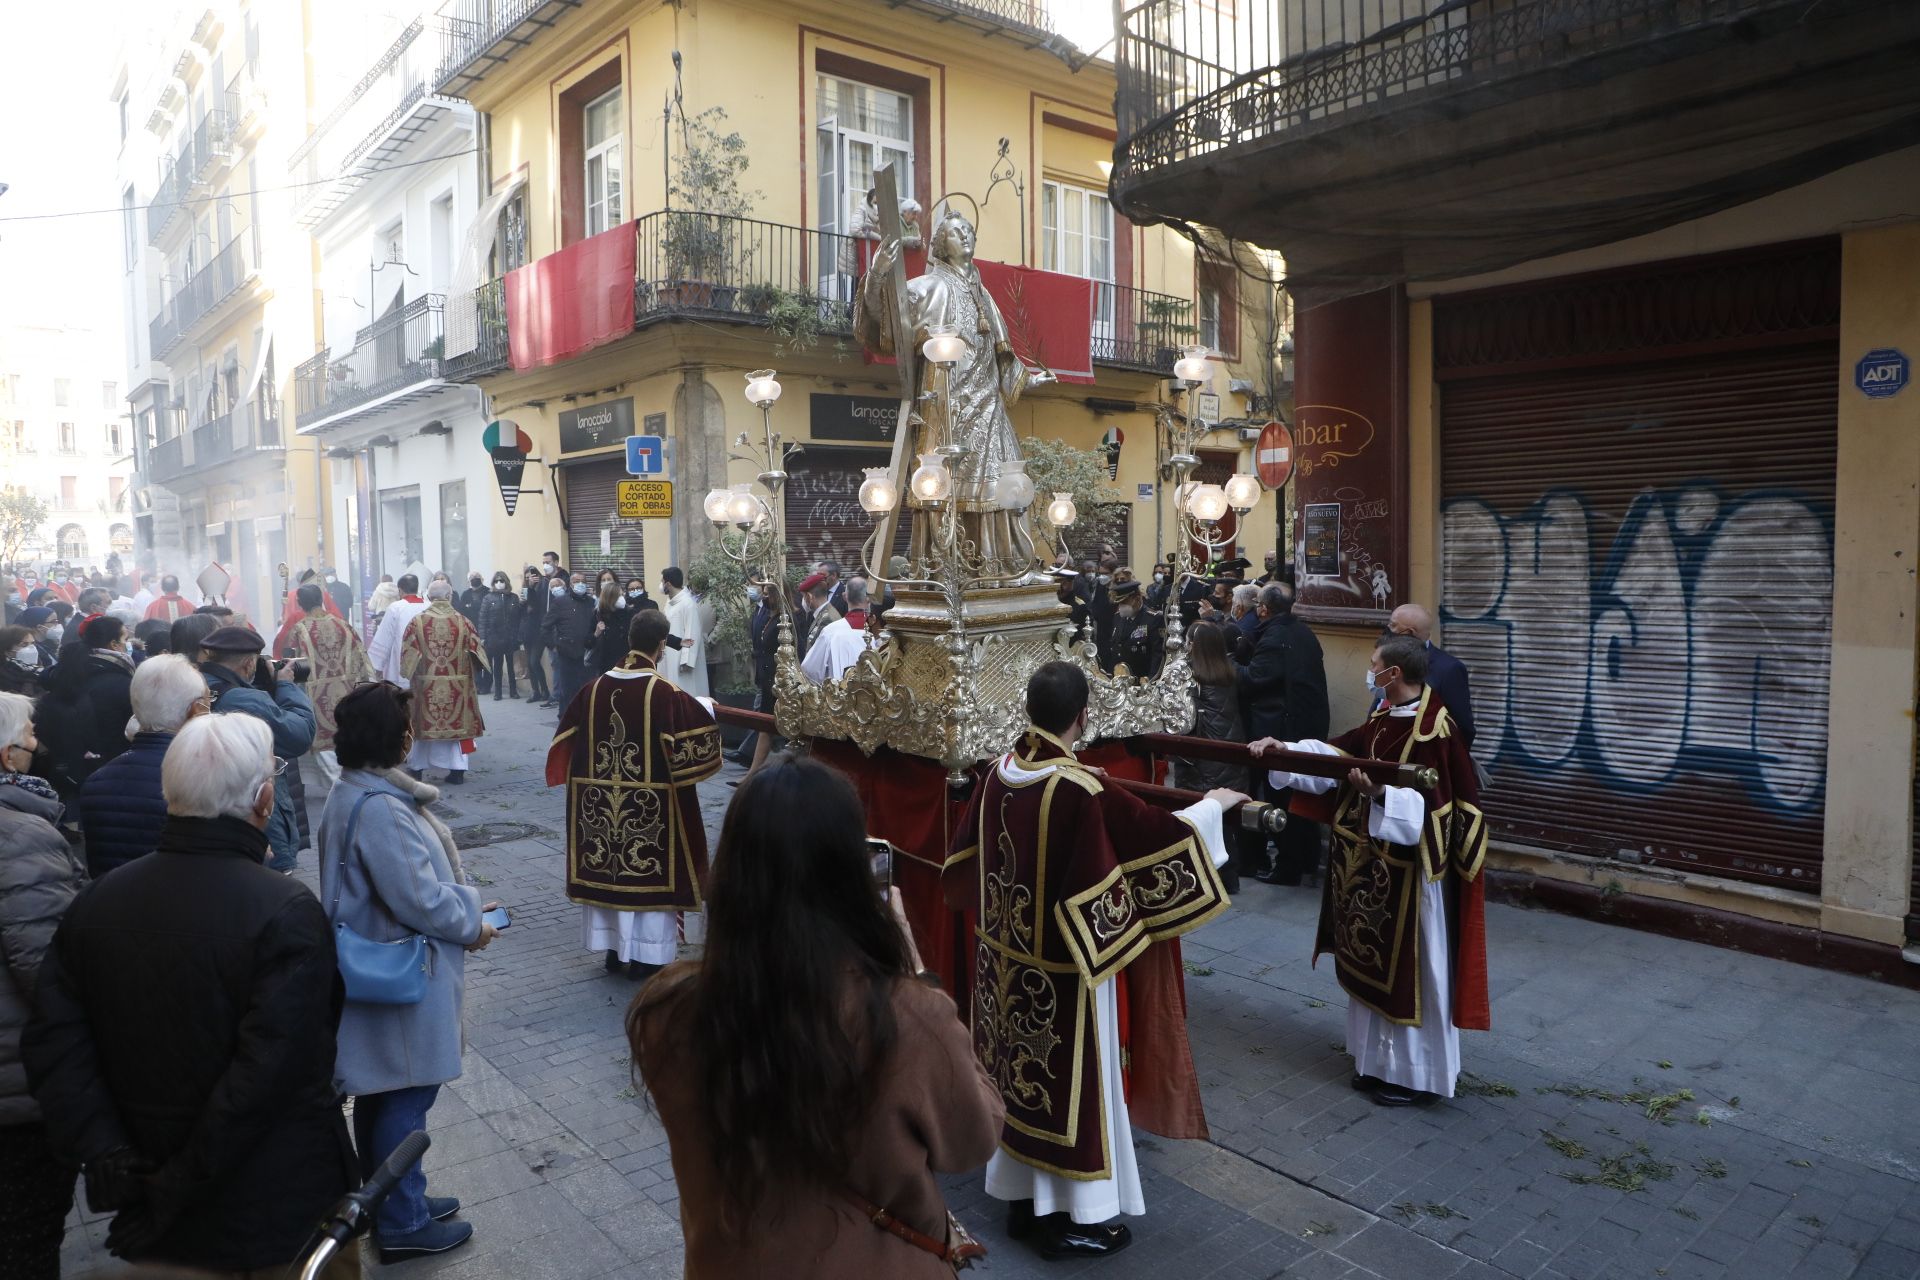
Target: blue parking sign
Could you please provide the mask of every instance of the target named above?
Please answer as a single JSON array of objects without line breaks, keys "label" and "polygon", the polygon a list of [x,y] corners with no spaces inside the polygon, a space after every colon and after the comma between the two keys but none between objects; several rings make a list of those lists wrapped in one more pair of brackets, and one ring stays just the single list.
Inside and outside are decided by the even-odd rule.
[{"label": "blue parking sign", "polygon": [[655,435],[635,435],[626,438],[626,470],[633,475],[656,475],[665,471],[665,451],[663,438]]},{"label": "blue parking sign", "polygon": [[1855,380],[1857,389],[1870,398],[1887,398],[1899,393],[1910,379],[1910,360],[1902,352],[1891,348],[1881,348],[1867,352],[1856,365]]}]

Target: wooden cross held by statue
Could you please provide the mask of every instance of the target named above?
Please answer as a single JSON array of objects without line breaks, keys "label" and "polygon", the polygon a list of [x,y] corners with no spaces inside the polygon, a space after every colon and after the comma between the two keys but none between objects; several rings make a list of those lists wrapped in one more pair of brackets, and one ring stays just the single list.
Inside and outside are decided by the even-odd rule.
[{"label": "wooden cross held by statue", "polygon": [[909,475],[907,465],[913,455],[914,359],[905,258],[904,231],[900,213],[895,164],[890,162],[875,173],[877,213],[882,235],[881,244],[896,247],[889,268],[893,313],[890,318],[896,369],[901,383],[900,400],[892,451],[890,473],[898,500],[882,517],[878,553],[882,562],[896,544],[898,521],[905,505]]}]

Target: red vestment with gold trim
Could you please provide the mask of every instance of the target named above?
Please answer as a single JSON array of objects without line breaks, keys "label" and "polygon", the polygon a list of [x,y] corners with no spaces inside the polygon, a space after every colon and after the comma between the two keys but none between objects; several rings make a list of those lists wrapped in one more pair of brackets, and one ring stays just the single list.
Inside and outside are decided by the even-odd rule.
[{"label": "red vestment with gold trim", "polygon": [[316,715],[317,729],[314,750],[332,750],[337,725],[335,709],[339,701],[360,684],[373,679],[373,669],[357,631],[336,615],[319,610],[291,625],[285,645],[285,656],[307,658],[312,664],[312,674],[305,688]]},{"label": "red vestment with gold trim", "polygon": [[474,660],[484,664],[479,637],[472,624],[445,600],[436,600],[410,621],[402,639],[401,668],[411,692],[411,712],[414,735],[417,741],[456,741],[477,738],[485,732],[472,669]]},{"label": "red vestment with gold trim", "polygon": [[699,910],[708,863],[706,837],[695,784],[719,771],[722,763],[720,728],[698,700],[656,673],[649,659],[633,651],[620,666],[588,683],[565,709],[547,758],[547,785],[566,785],[568,804],[568,896],[573,902],[630,910]]},{"label": "red vestment with gold trim", "polygon": [[[1011,763],[1024,774],[1055,765],[1029,782],[1009,783],[998,767],[988,768],[958,825],[942,880],[949,906],[971,912],[976,920],[972,1016],[975,1051],[1000,1086],[1007,1108],[1001,1150],[1025,1164],[1078,1181],[1111,1177],[1094,994],[1096,986],[1138,966],[1153,979],[1126,987],[1133,1022],[1156,1028],[1152,1057],[1134,1056],[1134,1094],[1178,1103],[1177,1137],[1201,1136],[1205,1133],[1182,1010],[1172,1017],[1182,989],[1164,976],[1166,961],[1178,969],[1177,950],[1155,946],[1197,927],[1225,909],[1229,901],[1208,851],[1187,822],[1103,781],[1053,737],[1031,729],[1016,748]],[[1150,1113],[1135,1112],[1142,1127],[1161,1131]],[[1139,1073],[1150,1069],[1164,1077],[1143,1082]]]}]

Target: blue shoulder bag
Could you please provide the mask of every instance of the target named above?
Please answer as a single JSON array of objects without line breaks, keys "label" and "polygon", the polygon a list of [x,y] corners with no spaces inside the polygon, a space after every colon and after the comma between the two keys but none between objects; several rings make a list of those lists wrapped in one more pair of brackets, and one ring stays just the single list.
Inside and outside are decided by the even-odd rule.
[{"label": "blue shoulder bag", "polygon": [[[335,922],[337,961],[349,1001],[396,1006],[421,1003],[427,990],[429,953],[425,936],[415,933],[394,942],[377,942],[364,937],[343,922]],[[374,793],[368,792],[355,801],[346,832],[339,873],[328,915],[336,913],[349,863],[354,854],[353,837],[362,808]]]}]

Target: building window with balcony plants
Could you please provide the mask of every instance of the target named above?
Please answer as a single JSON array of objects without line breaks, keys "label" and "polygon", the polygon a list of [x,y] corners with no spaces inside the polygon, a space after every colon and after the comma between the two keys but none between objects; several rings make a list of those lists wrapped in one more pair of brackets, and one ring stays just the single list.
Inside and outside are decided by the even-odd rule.
[{"label": "building window with balcony plants", "polygon": [[1051,180],[1043,182],[1041,193],[1041,252],[1043,269],[1095,281],[1093,335],[1096,341],[1112,341],[1115,327],[1115,255],[1113,210],[1105,192]]},{"label": "building window with balcony plants", "polygon": [[584,146],[583,161],[585,236],[597,235],[619,225],[623,220],[623,168],[622,93],[617,87],[586,104],[583,112]]}]

